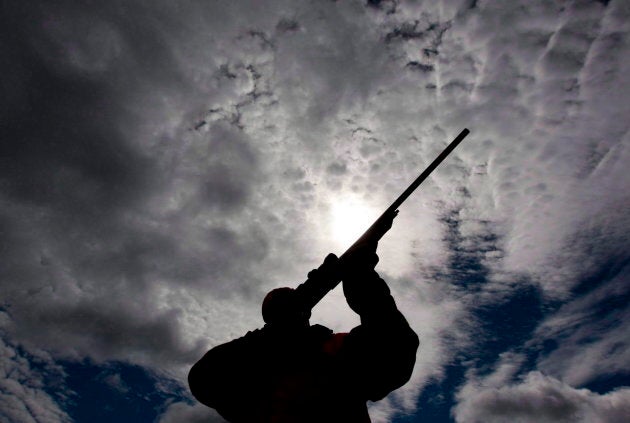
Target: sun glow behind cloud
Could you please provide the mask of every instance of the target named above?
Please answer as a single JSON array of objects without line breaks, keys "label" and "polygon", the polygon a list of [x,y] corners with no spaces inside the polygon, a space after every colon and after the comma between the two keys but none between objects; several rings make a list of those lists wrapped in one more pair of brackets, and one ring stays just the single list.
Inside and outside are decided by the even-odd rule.
[{"label": "sun glow behind cloud", "polygon": [[375,208],[368,205],[363,201],[357,198],[344,198],[332,203],[331,210],[330,229],[331,237],[341,253],[349,247],[365,232],[378,216],[378,212]]}]

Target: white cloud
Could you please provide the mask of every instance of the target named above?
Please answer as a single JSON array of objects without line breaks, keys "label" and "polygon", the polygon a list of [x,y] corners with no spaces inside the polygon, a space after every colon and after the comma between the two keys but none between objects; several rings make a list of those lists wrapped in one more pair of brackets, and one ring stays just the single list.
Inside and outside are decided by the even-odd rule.
[{"label": "white cloud", "polygon": [[630,311],[620,298],[624,298],[630,284],[628,266],[616,269],[617,274],[586,295],[577,298],[561,307],[558,311],[543,321],[535,333],[531,344],[541,344],[545,341],[558,340],[558,346],[539,361],[538,368],[574,386],[586,384],[600,376],[619,374],[630,372],[630,331],[625,323],[630,317]]},{"label": "white cloud", "polygon": [[475,423],[486,422],[490,423],[513,422],[523,423],[532,422],[548,422],[621,423],[626,421],[630,415],[630,389],[623,388],[601,395],[585,389],[576,389],[556,379],[535,371],[528,374],[521,382],[502,384],[498,386],[487,386],[483,380],[470,379],[457,395],[458,405],[452,410],[457,423]]},{"label": "white cloud", "polygon": [[0,339],[0,420],[9,423],[67,423],[72,422],[70,418],[44,389],[44,382],[40,373],[31,368],[27,359],[13,345],[6,343],[4,339]]}]

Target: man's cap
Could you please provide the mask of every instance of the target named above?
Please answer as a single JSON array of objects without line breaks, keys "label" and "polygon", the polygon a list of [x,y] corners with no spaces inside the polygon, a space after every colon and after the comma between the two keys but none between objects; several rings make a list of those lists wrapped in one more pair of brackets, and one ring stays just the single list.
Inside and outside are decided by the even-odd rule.
[{"label": "man's cap", "polygon": [[287,322],[291,320],[298,320],[305,317],[308,319],[311,315],[304,313],[301,309],[296,293],[295,289],[288,287],[275,288],[267,294],[264,299],[262,305],[262,312],[264,323]]}]

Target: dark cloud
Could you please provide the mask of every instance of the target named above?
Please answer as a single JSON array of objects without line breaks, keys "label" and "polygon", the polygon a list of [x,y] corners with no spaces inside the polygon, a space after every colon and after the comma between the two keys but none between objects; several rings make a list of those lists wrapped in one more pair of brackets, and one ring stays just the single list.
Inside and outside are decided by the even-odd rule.
[{"label": "dark cloud", "polygon": [[336,163],[331,163],[327,168],[327,172],[332,175],[334,176],[338,176],[346,174],[347,170],[347,167],[345,163],[341,162],[334,162]]},{"label": "dark cloud", "polygon": [[281,32],[290,32],[297,31],[301,28],[300,27],[299,23],[296,21],[291,19],[283,18],[278,23],[276,27],[277,30]]},{"label": "dark cloud", "polygon": [[430,72],[434,71],[434,66],[430,64],[426,64],[416,61],[411,61],[406,64],[405,67],[409,69],[418,71],[423,72]]},{"label": "dark cloud", "polygon": [[[171,189],[187,191],[185,198],[175,199],[178,208],[194,220],[199,213],[237,213],[250,198],[251,189],[262,180],[251,141],[236,127],[213,122],[208,131],[194,139],[191,149],[180,148],[185,134],[159,135],[160,129],[154,129],[150,146],[145,143],[145,124],[156,126],[173,112],[163,107],[163,101],[180,101],[185,93],[191,93],[170,42],[185,30],[166,9],[145,9],[137,4],[110,4],[92,8],[62,3],[54,4],[38,3],[14,5],[6,10],[7,30],[0,46],[7,54],[3,83],[8,93],[3,100],[0,154],[0,183],[4,205],[2,212],[3,296],[17,327],[12,333],[32,345],[45,345],[67,355],[88,355],[98,359],[120,358],[182,362],[195,358],[178,331],[177,304],[170,304],[165,311],[148,312],[162,282],[219,286],[239,272],[236,261],[248,256],[255,260],[266,255],[266,241],[254,224],[231,230],[218,221],[199,229],[203,252],[192,250],[189,244],[193,223],[163,215],[156,208]],[[198,100],[194,93],[189,99],[194,108]]]},{"label": "dark cloud", "polygon": [[125,302],[121,300],[116,304],[94,300],[82,302],[76,305],[39,303],[40,311],[36,316],[25,316],[15,313],[15,319],[21,324],[20,331],[24,334],[30,334],[29,342],[41,345],[47,345],[54,350],[61,351],[70,357],[88,355],[96,360],[106,360],[122,353],[140,363],[158,359],[175,363],[179,362],[186,363],[200,353],[200,346],[188,350],[181,348],[184,343],[177,331],[178,317],[175,311],[159,314],[148,314],[145,308],[132,305],[134,301]]},{"label": "dark cloud", "polygon": [[207,134],[209,141],[207,145],[207,152],[202,156],[206,161],[205,165],[206,169],[201,176],[200,194],[202,205],[217,209],[223,212],[233,211],[247,202],[249,193],[261,180],[262,175],[257,172],[257,158],[250,143],[240,131],[232,129],[225,125],[214,125]]},{"label": "dark cloud", "polygon": [[116,108],[111,106],[111,101],[103,97],[102,87],[90,82],[53,76],[35,67],[29,86],[29,109],[27,113],[15,117],[1,126],[1,135],[4,140],[1,151],[2,161],[0,177],[4,193],[15,200],[41,206],[46,206],[67,213],[79,210],[76,217],[81,218],[83,214],[102,213],[106,215],[121,206],[139,200],[138,196],[148,188],[148,180],[152,174],[152,164],[144,158],[141,153],[127,144],[117,127]]}]

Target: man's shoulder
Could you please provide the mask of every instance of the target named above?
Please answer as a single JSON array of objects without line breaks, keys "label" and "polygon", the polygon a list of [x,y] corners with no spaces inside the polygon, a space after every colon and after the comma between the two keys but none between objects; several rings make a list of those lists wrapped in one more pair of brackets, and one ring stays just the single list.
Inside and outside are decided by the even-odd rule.
[{"label": "man's shoulder", "polygon": [[314,324],[309,327],[309,331],[312,337],[313,336],[327,338],[333,335],[333,331],[330,329],[322,325],[318,324]]},{"label": "man's shoulder", "polygon": [[321,346],[321,351],[328,355],[337,355],[342,349],[349,333],[335,333],[330,329],[324,326],[316,324],[311,326],[310,329],[312,338],[316,338]]}]

